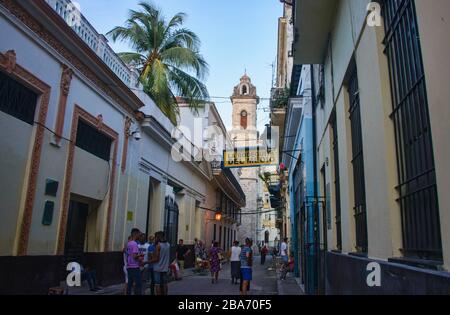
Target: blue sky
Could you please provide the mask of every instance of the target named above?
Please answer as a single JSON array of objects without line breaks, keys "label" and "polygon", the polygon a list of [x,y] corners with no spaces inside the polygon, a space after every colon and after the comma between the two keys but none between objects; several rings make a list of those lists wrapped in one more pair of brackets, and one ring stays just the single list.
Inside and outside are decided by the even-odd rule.
[{"label": "blue sky", "polygon": [[[277,20],[282,14],[282,4],[277,0],[152,0],[162,10],[165,16],[169,18],[178,12],[186,12],[188,16],[185,26],[196,32],[202,42],[201,52],[209,64],[210,68],[210,73],[206,83],[211,96],[227,97],[231,96],[233,87],[239,83],[239,79],[243,74],[245,69],[257,88],[259,97],[269,97],[272,80],[272,68],[271,64],[275,62],[277,45]],[[122,25],[128,16],[128,10],[138,8],[139,0],[77,0],[81,7],[82,12],[99,33],[106,33],[115,26]],[[231,127],[231,102],[227,99],[213,99],[227,127]],[[268,107],[268,101],[262,101],[258,113],[258,123],[260,131],[269,120],[269,113],[264,111],[264,107]],[[111,43],[112,48],[117,52],[129,50],[126,44],[120,43]]]}]

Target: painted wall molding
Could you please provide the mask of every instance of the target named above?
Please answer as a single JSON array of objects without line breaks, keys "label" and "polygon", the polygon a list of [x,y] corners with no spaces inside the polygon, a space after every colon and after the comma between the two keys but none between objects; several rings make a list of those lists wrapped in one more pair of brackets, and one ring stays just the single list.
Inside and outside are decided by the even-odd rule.
[{"label": "painted wall molding", "polygon": [[68,96],[70,91],[71,83],[73,77],[74,71],[66,65],[62,65],[62,70],[60,84],[60,93],[59,97],[57,118],[55,126],[55,144],[59,145],[62,137],[65,119],[66,109]]},{"label": "painted wall molding", "polygon": [[109,180],[109,186],[107,212],[106,225],[104,239],[104,248],[100,248],[101,251],[107,252],[110,248],[109,237],[111,225],[112,211],[116,174],[116,166],[118,147],[118,140],[119,136],[117,132],[108,126],[103,121],[103,116],[99,115],[95,117],[79,106],[75,104],[72,121],[71,134],[71,141],[69,145],[69,150],[66,167],[62,204],[59,229],[58,235],[57,254],[62,255],[64,254],[68,215],[70,201],[71,187],[74,163],[75,147],[76,138],[78,125],[78,121],[81,119],[85,122],[98,129],[98,130],[112,138],[113,151],[110,166],[111,164],[111,172]]},{"label": "painted wall molding", "polygon": [[0,69],[8,73],[11,77],[29,87],[40,95],[39,99],[36,131],[31,157],[31,164],[29,168],[29,173],[24,176],[28,176],[27,183],[27,187],[23,212],[21,219],[19,216],[19,236],[16,253],[20,256],[26,255],[27,251],[35,198],[37,181],[39,170],[45,129],[45,125],[48,111],[51,87],[42,81],[17,63],[15,50],[10,50],[5,53],[0,53]]}]

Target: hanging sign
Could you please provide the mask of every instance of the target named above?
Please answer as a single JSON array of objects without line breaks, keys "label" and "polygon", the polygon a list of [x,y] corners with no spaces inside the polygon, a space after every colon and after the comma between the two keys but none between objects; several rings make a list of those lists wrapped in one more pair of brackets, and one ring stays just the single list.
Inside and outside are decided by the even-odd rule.
[{"label": "hanging sign", "polygon": [[234,150],[224,151],[223,161],[224,163],[224,168],[239,168],[254,167],[272,165],[279,165],[279,150],[268,150],[264,147],[246,147],[244,148],[239,148]]}]

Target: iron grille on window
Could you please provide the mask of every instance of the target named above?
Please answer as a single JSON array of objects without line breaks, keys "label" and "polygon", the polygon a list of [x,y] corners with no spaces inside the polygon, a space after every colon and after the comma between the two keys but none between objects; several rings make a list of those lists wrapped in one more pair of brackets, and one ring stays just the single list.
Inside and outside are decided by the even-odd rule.
[{"label": "iron grille on window", "polygon": [[402,230],[404,255],[428,259],[442,259],[442,251],[437,193],[435,171],[425,78],[414,1],[410,0],[386,0],[383,7],[386,35],[384,42],[385,46],[385,52],[388,57],[393,105],[393,111],[391,115],[395,128],[396,147],[399,184],[397,188],[399,195],[398,201],[401,209]]},{"label": "iron grille on window", "polygon": [[79,120],[77,129],[76,146],[106,161],[110,161],[110,154],[112,139],[106,135],[98,131],[98,130],[81,120]]},{"label": "iron grille on window", "polygon": [[31,125],[34,123],[35,112],[36,108],[38,95],[29,89],[0,71],[0,110]]},{"label": "iron grille on window", "polygon": [[364,169],[363,152],[362,129],[361,123],[360,104],[357,70],[355,66],[348,82],[348,89],[350,104],[350,114],[352,143],[352,158],[354,185],[354,213],[356,233],[356,249],[360,252],[366,253],[368,249],[366,205],[365,178]]},{"label": "iron grille on window", "polygon": [[339,160],[339,155],[338,136],[336,116],[336,112],[333,112],[332,121],[333,144],[334,172],[335,197],[335,206],[336,214],[335,212],[336,238],[337,250],[342,250],[342,241],[341,220],[341,203],[340,205],[341,200],[340,195],[340,183]]},{"label": "iron grille on window", "polygon": [[167,240],[171,246],[175,246],[177,244],[178,232],[178,227],[179,209],[178,205],[172,197],[166,196],[165,200],[166,222],[164,230],[165,234]]}]

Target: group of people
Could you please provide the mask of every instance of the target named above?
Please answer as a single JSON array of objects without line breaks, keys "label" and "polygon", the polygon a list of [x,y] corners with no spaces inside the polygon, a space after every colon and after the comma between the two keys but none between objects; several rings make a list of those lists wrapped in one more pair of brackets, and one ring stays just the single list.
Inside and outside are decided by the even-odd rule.
[{"label": "group of people", "polygon": [[235,241],[230,251],[231,275],[231,284],[238,284],[238,280],[240,280],[240,291],[241,295],[247,295],[247,293],[250,289],[250,283],[252,280],[253,254],[253,248],[252,250],[253,241],[247,237],[243,246],[239,246],[239,242]]},{"label": "group of people", "polygon": [[[253,253],[252,247],[253,243],[252,240],[247,238],[244,245],[240,246],[238,241],[234,241],[232,246],[228,254],[231,266],[231,284],[238,284],[238,280],[240,280],[240,291],[242,295],[246,295],[250,287],[250,283],[252,279]],[[203,262],[207,259],[207,268],[209,268],[211,275],[211,284],[217,284],[224,259],[224,251],[220,247],[218,241],[213,241],[210,249],[207,254],[202,241],[195,240],[194,249],[197,261]]]},{"label": "group of people", "polygon": [[[147,236],[138,229],[134,228],[123,251],[125,281],[126,283],[124,290],[126,295],[142,295],[144,290],[149,286],[151,295],[168,295],[168,274],[171,270],[177,280],[181,280],[186,260],[192,252],[188,246],[184,245],[184,241],[180,239],[176,249],[176,259],[171,265],[170,256],[170,245],[165,236],[165,233],[161,231],[147,237]],[[241,247],[238,241],[234,241],[232,246],[228,254],[231,265],[231,284],[238,284],[239,279],[241,295],[247,295],[252,279],[253,255],[253,241],[247,238]],[[224,251],[220,247],[218,241],[213,241],[210,250],[206,249],[204,243],[196,238],[194,245],[194,251],[195,261],[201,264],[211,272],[211,284],[217,284],[219,279],[219,274],[222,269],[222,265],[224,260]],[[262,256],[261,263],[264,264],[265,258],[268,252],[266,245],[261,251]],[[170,269],[176,264],[175,270]],[[284,252],[282,245],[281,252]]]},{"label": "group of people", "polygon": [[168,290],[167,283],[167,274],[169,270],[170,256],[170,246],[165,237],[165,233],[161,231],[156,233],[148,237],[138,229],[132,230],[127,243],[123,251],[124,263],[124,269],[126,286],[125,291],[127,295],[131,295],[134,288],[134,295],[143,295],[143,282],[150,285],[151,295],[167,295]]},{"label": "group of people", "polygon": [[281,273],[280,279],[282,280],[286,280],[287,274],[294,271],[294,266],[295,264],[294,259],[294,255],[291,253],[288,257],[288,238],[284,238],[283,242],[280,245],[280,255],[282,260],[281,271],[280,269]]}]

